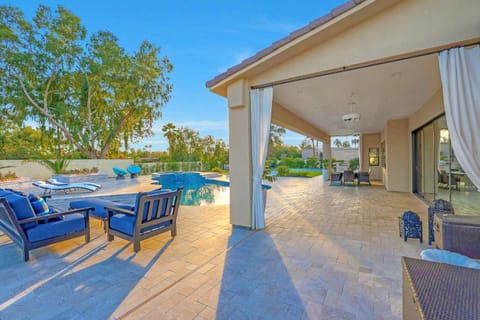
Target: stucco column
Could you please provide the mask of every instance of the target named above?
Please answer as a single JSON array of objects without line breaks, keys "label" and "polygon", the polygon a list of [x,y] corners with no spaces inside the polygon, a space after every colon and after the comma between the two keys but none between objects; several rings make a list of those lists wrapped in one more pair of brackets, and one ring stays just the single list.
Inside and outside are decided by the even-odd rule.
[{"label": "stucco column", "polygon": [[251,200],[252,190],[251,146],[250,121],[250,105],[249,86],[244,80],[240,80],[229,86],[227,91],[229,112],[229,147],[230,151],[229,156],[230,182],[230,224],[251,227],[251,220],[252,204]]},{"label": "stucco column", "polygon": [[322,147],[323,159],[328,159],[328,173],[329,177],[327,178],[330,178],[330,174],[332,165],[331,156],[331,150],[330,137],[328,138],[328,142],[324,142],[322,143]]}]

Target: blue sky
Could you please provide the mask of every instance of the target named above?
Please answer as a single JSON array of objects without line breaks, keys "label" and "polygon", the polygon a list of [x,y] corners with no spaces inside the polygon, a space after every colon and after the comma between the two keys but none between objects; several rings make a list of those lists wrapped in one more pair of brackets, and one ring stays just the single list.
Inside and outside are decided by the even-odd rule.
[{"label": "blue sky", "polygon": [[[166,150],[168,145],[160,130],[165,123],[172,122],[177,126],[187,126],[199,132],[203,136],[209,134],[228,141],[228,113],[226,99],[211,93],[205,86],[205,82],[234,65],[249,57],[298,28],[323,15],[347,0],[270,1],[247,1],[205,0],[201,1],[173,0],[168,1],[156,0],[79,0],[0,0],[0,4],[16,6],[22,10],[30,21],[39,4],[55,7],[60,4],[81,18],[82,23],[90,33],[102,30],[109,30],[118,37],[120,45],[131,52],[137,49],[143,40],[147,40],[162,48],[162,54],[168,56],[174,67],[171,77],[174,89],[170,100],[162,110],[162,118],[154,126],[155,136],[147,139],[137,146],[152,145],[151,150]],[[289,132],[284,138],[285,143],[298,145],[304,136]]]}]

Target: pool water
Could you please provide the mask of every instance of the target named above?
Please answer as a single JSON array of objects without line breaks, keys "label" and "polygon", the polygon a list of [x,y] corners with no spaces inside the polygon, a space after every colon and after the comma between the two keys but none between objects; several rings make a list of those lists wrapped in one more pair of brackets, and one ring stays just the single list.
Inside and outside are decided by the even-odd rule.
[{"label": "pool water", "polygon": [[289,170],[293,172],[304,171],[322,171],[322,169],[320,168],[290,168]]},{"label": "pool water", "polygon": [[[195,172],[171,172],[167,173],[152,174],[153,184],[161,185],[162,189],[171,189],[173,190],[179,187],[184,187],[180,202],[181,205],[195,206],[202,205],[224,205],[229,204],[230,194],[229,181],[219,180],[206,178]],[[265,189],[269,189],[272,187],[268,185],[261,185]]]},{"label": "pool water", "polygon": [[165,173],[157,174],[152,176],[153,183],[161,185],[162,189],[171,189],[173,190],[179,187],[183,187],[183,190],[180,202],[181,205],[195,206],[202,205],[222,205],[229,204],[230,191],[228,181],[222,181],[211,179],[207,179],[198,173],[192,172],[173,172],[171,173]]}]

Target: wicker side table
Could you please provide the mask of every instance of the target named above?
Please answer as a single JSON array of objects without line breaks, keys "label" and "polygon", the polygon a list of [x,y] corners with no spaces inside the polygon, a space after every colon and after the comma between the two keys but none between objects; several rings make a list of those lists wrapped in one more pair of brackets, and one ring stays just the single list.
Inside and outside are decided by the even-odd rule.
[{"label": "wicker side table", "polygon": [[460,319],[465,320],[476,320],[480,319],[480,270],[472,269],[417,259],[402,257],[403,277],[403,319],[444,320]]}]

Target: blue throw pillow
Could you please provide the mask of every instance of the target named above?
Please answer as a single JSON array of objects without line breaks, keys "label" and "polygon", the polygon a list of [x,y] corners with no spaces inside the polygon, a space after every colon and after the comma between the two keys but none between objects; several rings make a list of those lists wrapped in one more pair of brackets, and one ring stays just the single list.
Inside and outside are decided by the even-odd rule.
[{"label": "blue throw pillow", "polygon": [[28,198],[35,213],[38,216],[46,215],[50,213],[49,207],[44,199],[38,196],[29,193]]}]

